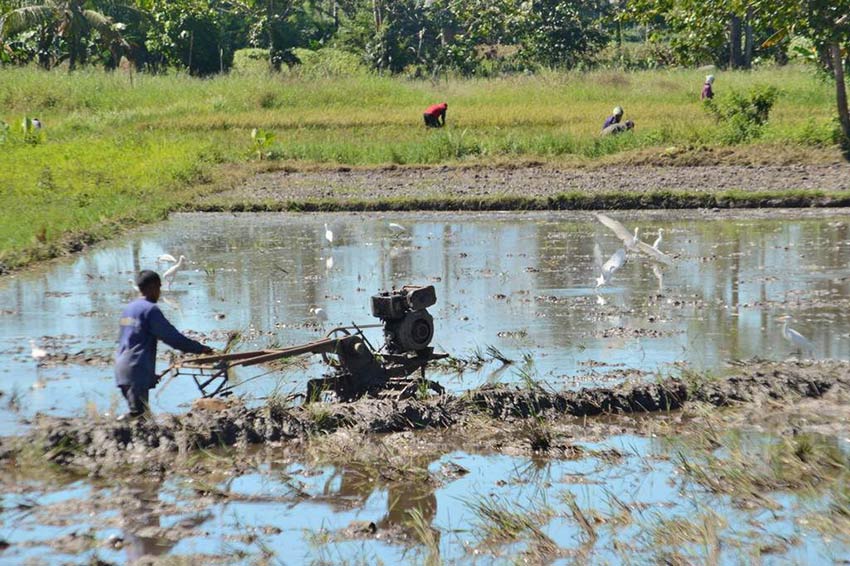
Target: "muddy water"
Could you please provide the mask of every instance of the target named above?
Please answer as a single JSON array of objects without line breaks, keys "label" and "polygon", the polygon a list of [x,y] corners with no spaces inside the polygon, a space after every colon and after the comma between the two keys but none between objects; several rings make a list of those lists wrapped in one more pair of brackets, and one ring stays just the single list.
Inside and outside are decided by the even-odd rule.
[{"label": "muddy water", "polygon": [[[373,292],[408,283],[429,283],[437,288],[435,345],[455,356],[467,358],[492,346],[517,363],[507,366],[492,360],[478,371],[433,373],[449,390],[463,390],[490,381],[512,382],[528,376],[556,387],[592,385],[650,372],[672,372],[679,363],[710,370],[731,358],[783,359],[792,355],[847,359],[850,349],[850,219],[842,211],[772,211],[763,213],[669,212],[612,214],[631,228],[639,225],[646,240],[652,243],[659,227],[665,230],[661,249],[675,258],[673,267],[661,268],[644,258],[632,255],[607,287],[595,288],[594,245],[607,257],[622,244],[589,214],[549,213],[438,214],[434,213],[343,214],[182,214],[71,258],[0,280],[0,435],[12,432],[37,411],[64,414],[122,409],[109,368],[119,310],[135,293],[128,281],[140,268],[157,268],[156,257],[165,252],[188,257],[188,265],[164,294],[161,307],[178,328],[194,331],[214,346],[223,345],[227,331],[242,331],[241,348],[296,344],[317,338],[335,324],[370,323],[369,298]],[[239,380],[261,376],[239,390],[260,398],[274,391],[302,391],[305,380],[325,371],[316,357],[303,359],[286,372],[263,375],[264,369],[240,373]],[[186,379],[172,381],[152,398],[156,411],[180,411],[195,396],[194,386]],[[782,325],[774,319],[787,312],[796,318],[792,326],[813,341],[812,352],[797,352],[782,336]],[[29,339],[52,356],[39,368],[31,358]],[[324,308],[330,320],[321,325],[309,311],[314,307]],[[408,231],[394,236],[387,223],[400,222]],[[334,232],[333,246],[324,240],[324,223]]]},{"label": "muddy water", "polygon": [[[521,553],[531,552],[530,563],[660,563],[677,552],[681,563],[741,564],[770,559],[793,564],[832,563],[850,558],[848,542],[816,529],[828,502],[822,495],[764,491],[761,501],[769,510],[737,496],[714,495],[679,472],[679,456],[688,449],[679,444],[622,434],[599,442],[577,442],[575,459],[554,460],[487,453],[473,454],[448,446],[444,453],[423,456],[400,471],[382,463],[379,468],[356,465],[312,465],[300,459],[261,459],[241,475],[221,479],[176,477],[165,482],[93,486],[78,482],[67,486],[21,481],[2,495],[3,538],[12,545],[1,558],[23,563],[81,562],[96,557],[114,563],[129,563],[144,555],[194,556],[197,564],[255,564],[262,556],[283,564],[410,564],[441,563],[512,564]],[[510,514],[516,523],[529,516],[536,531],[520,528],[508,537],[493,530],[499,525],[486,510]],[[413,512],[434,529],[430,547],[409,525]],[[752,445],[769,445],[778,439],[760,435],[744,441]],[[579,517],[593,526],[590,533]]]}]

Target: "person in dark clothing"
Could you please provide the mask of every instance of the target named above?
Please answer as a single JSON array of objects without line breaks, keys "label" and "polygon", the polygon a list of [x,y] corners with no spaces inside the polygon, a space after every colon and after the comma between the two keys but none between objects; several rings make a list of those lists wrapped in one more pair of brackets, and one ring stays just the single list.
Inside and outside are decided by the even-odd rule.
[{"label": "person in dark clothing", "polygon": [[618,123],[612,124],[605,128],[601,132],[603,136],[608,135],[614,135],[628,131],[634,129],[634,121],[628,120],[624,123]]},{"label": "person in dark clothing", "polygon": [[211,353],[212,349],[181,334],[165,317],[157,305],[161,292],[161,279],[156,272],[146,270],[139,273],[136,279],[136,284],[143,296],[131,302],[123,311],[119,322],[120,328],[118,349],[116,353],[115,370],[116,383],[127,401],[129,408],[129,417],[134,418],[144,415],[148,409],[149,390],[156,386],[157,379],[155,371],[157,341],[161,340],[173,348],[189,353]]},{"label": "person in dark clothing", "polygon": [[605,121],[603,126],[603,130],[615,124],[619,124],[621,120],[624,113],[623,108],[617,105],[613,110],[612,115],[608,117]]},{"label": "person in dark clothing", "polygon": [[445,125],[447,107],[447,103],[443,102],[443,103],[431,105],[426,110],[423,115],[424,120],[426,127],[441,127]]},{"label": "person in dark clothing", "polygon": [[707,75],[701,94],[701,100],[708,100],[713,99],[714,95],[712,86],[715,79],[713,75]]}]

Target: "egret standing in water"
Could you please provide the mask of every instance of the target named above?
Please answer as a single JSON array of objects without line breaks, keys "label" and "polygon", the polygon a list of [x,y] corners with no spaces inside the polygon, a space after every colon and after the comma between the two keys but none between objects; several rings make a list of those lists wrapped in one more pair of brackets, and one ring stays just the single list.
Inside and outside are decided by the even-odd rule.
[{"label": "egret standing in water", "polygon": [[396,235],[399,235],[407,231],[405,227],[397,223],[389,223],[388,226],[391,231]]},{"label": "egret standing in water", "polygon": [[671,265],[672,261],[670,257],[644,242],[639,239],[639,228],[636,227],[633,234],[621,223],[603,214],[596,213],[595,216],[600,222],[615,233],[624,243],[627,250],[636,250],[643,253],[653,259],[667,265]]},{"label": "egret standing in water", "polygon": [[36,381],[31,385],[32,389],[40,389],[45,387],[45,381],[41,379],[39,371],[43,361],[48,355],[47,351],[37,346],[36,345],[34,340],[30,340],[31,352],[31,356],[36,364]]},{"label": "egret standing in water", "polygon": [[660,251],[659,247],[662,241],[663,228],[659,228],[658,230],[658,234],[657,238],[653,244],[652,247],[655,249]]},{"label": "egret standing in water", "polygon": [[811,353],[813,349],[813,343],[797,331],[789,327],[789,322],[793,320],[792,315],[785,315],[777,318],[777,320],[783,322],[782,335],[787,341],[796,347],[799,352],[807,352]]},{"label": "egret standing in water", "polygon": [[166,288],[170,289],[171,285],[176,274],[182,268],[184,263],[186,259],[185,256],[181,255],[178,261],[164,273],[162,279],[166,284]]},{"label": "egret standing in water", "polygon": [[31,356],[34,360],[36,362],[36,366],[39,367],[41,366],[42,362],[48,355],[47,351],[40,347],[36,346],[35,341],[30,339],[31,352]]},{"label": "egret standing in water", "polygon": [[325,238],[328,242],[328,243],[332,245],[333,244],[334,236],[333,232],[329,229],[327,223],[324,224],[325,230]]}]

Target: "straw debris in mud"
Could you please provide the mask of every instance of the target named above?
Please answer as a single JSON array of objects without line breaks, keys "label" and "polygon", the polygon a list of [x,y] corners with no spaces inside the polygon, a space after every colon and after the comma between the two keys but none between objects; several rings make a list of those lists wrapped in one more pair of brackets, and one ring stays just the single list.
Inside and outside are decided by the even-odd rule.
[{"label": "straw debris in mud", "polygon": [[506,427],[526,427],[527,446],[534,451],[556,445],[545,429],[529,429],[525,418],[549,419],[559,416],[590,417],[609,414],[633,414],[671,411],[696,402],[721,407],[745,403],[762,404],[784,401],[790,403],[803,398],[820,398],[832,390],[846,390],[850,379],[850,362],[766,362],[732,368],[730,375],[696,384],[694,374],[687,378],[671,377],[652,382],[625,384],[612,387],[553,392],[540,389],[489,386],[458,396],[447,395],[424,399],[387,400],[364,399],[348,404],[311,404],[293,407],[282,406],[249,408],[235,401],[219,411],[192,411],[183,415],[161,415],[157,421],[125,423],[74,418],[41,417],[26,438],[3,440],[5,459],[12,457],[24,446],[38,446],[47,461],[81,468],[93,472],[124,465],[159,468],[174,466],[174,455],[183,456],[198,449],[306,439],[342,429],[360,433],[387,433],[429,428],[455,427],[462,433],[467,422],[481,416],[499,421]]}]

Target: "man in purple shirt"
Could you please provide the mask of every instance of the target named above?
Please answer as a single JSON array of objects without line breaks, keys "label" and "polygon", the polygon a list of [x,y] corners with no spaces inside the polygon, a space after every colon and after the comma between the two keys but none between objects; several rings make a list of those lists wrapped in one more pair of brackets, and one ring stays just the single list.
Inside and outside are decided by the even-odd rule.
[{"label": "man in purple shirt", "polygon": [[613,110],[613,114],[606,119],[603,126],[603,130],[615,124],[619,124],[622,118],[624,112],[622,107],[616,106]]},{"label": "man in purple shirt", "polygon": [[707,75],[702,91],[701,96],[701,100],[708,100],[712,99],[714,95],[712,86],[715,79],[713,75]]},{"label": "man in purple shirt", "polygon": [[123,311],[119,322],[120,326],[119,343],[116,354],[115,369],[116,383],[128,403],[130,412],[128,416],[132,418],[143,416],[148,409],[149,390],[155,387],[157,380],[155,370],[157,340],[161,340],[171,347],[185,352],[198,354],[211,353],[212,349],[181,334],[175,327],[170,324],[156,304],[161,295],[161,280],[158,274],[152,271],[146,270],[139,273],[135,281],[143,297],[132,301]]}]

